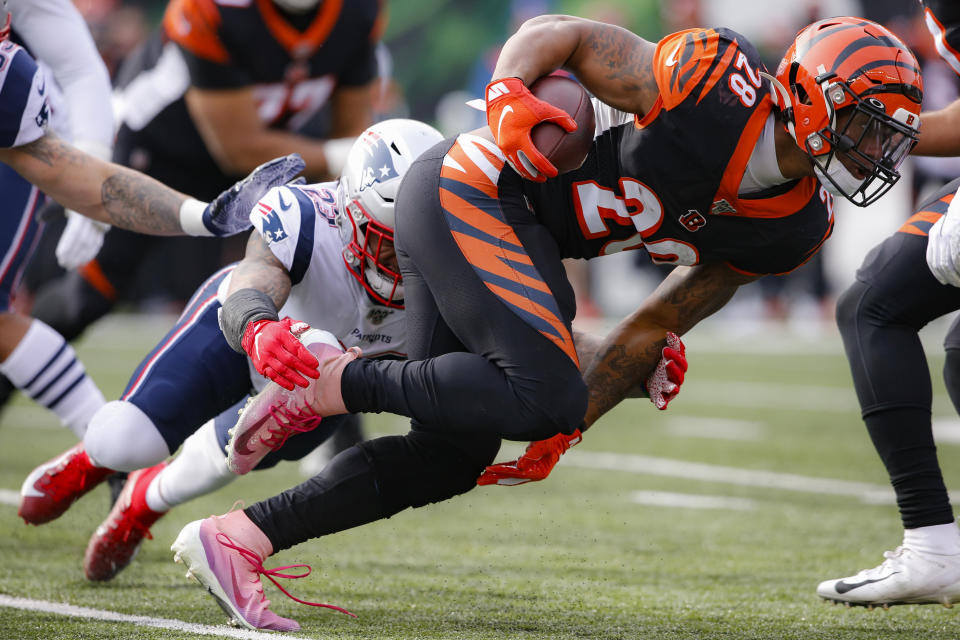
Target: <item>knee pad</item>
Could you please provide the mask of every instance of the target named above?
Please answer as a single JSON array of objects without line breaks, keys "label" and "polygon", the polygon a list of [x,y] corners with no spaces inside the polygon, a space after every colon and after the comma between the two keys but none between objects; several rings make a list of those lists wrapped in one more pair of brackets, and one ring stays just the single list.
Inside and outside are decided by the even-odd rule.
[{"label": "knee pad", "polygon": [[475,488],[477,479],[487,465],[492,463],[500,447],[500,437],[487,435],[464,435],[452,438],[441,436],[433,432],[415,430],[404,436],[382,437],[358,445],[373,465],[382,502],[389,512],[394,513],[408,507],[420,507],[445,500]]},{"label": "knee pad", "polygon": [[84,445],[88,455],[96,465],[120,471],[132,471],[154,465],[169,457],[170,452],[164,439],[152,421],[141,409],[127,401],[111,401],[100,408],[90,420],[84,439]]}]

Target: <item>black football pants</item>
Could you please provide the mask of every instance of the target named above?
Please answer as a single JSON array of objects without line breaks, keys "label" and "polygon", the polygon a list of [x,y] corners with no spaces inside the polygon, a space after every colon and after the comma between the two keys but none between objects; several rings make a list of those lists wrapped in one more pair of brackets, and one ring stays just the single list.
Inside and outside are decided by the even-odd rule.
[{"label": "black football pants", "polygon": [[[925,259],[927,236],[897,232],[872,250],[857,275],[857,280],[838,300],[837,319],[864,419],[871,438],[889,474],[896,496],[904,527],[911,528],[952,522],[954,517],[938,462],[931,424],[932,389],[927,362],[918,334],[919,330],[932,320],[960,308],[960,289],[940,284],[929,271]],[[956,322],[951,327],[945,342],[947,357],[944,375],[953,403],[960,409],[960,331]]]}]

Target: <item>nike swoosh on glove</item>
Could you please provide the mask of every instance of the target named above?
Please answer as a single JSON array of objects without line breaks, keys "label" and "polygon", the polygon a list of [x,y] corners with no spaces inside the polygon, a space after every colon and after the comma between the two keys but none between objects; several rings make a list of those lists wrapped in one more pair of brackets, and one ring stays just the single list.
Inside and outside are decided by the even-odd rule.
[{"label": "nike swoosh on glove", "polygon": [[651,401],[660,410],[665,410],[670,402],[679,394],[688,366],[685,356],[685,346],[676,333],[666,332],[666,345],[662,351],[661,358],[654,371],[647,379],[645,385]]},{"label": "nike swoosh on glove", "polygon": [[487,466],[484,472],[477,480],[478,486],[495,484],[509,486],[543,480],[548,476],[563,454],[571,447],[579,443],[582,439],[582,433],[577,428],[572,435],[559,434],[547,439],[531,442],[526,449],[524,454],[516,460]]},{"label": "nike swoosh on glove", "polygon": [[103,245],[105,233],[110,229],[110,225],[89,218],[71,210],[65,210],[67,221],[56,247],[55,254],[59,265],[66,270],[73,270],[94,259]]},{"label": "nike swoosh on glove", "polygon": [[949,204],[946,212],[931,228],[928,235],[928,242],[926,252],[926,261],[931,272],[941,284],[960,287],[960,190]]},{"label": "nike swoosh on glove", "polygon": [[486,86],[486,108],[487,122],[496,143],[513,169],[525,179],[543,183],[547,178],[558,176],[558,170],[532,143],[531,132],[533,127],[543,122],[551,122],[560,126],[569,133],[577,129],[576,121],[565,111],[535,97],[518,77],[497,79]]},{"label": "nike swoosh on glove", "polygon": [[296,336],[310,326],[286,317],[279,321],[264,319],[249,323],[244,332],[241,343],[257,371],[287,390],[293,390],[296,385],[306,388],[310,382],[304,376],[315,379],[319,376],[319,361],[300,341]]},{"label": "nike swoosh on glove", "polygon": [[255,205],[271,188],[289,183],[305,168],[305,163],[299,154],[295,153],[266,162],[254,169],[248,176],[225,191],[207,205],[202,215],[202,223],[214,235],[220,237],[231,236],[251,228],[250,215]]}]

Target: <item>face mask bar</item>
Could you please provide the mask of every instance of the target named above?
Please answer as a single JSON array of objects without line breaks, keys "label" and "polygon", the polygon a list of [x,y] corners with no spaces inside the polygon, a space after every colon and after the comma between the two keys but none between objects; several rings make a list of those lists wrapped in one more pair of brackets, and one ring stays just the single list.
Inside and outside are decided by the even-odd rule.
[{"label": "face mask bar", "polygon": [[[917,131],[887,115],[883,103],[875,98],[859,98],[845,82],[835,80],[826,86],[824,94],[831,116],[829,126],[808,136],[806,149],[817,169],[818,177],[826,178],[832,187],[831,191],[846,198],[857,206],[865,207],[877,201],[900,179],[899,167],[917,141]],[[846,102],[852,96],[854,103],[837,111],[833,110],[833,104]],[[827,154],[822,152],[826,143],[831,148]]]},{"label": "face mask bar", "polygon": [[354,236],[343,252],[350,255],[346,261],[348,269],[359,280],[370,295],[378,302],[392,308],[403,308],[402,299],[402,277],[400,273],[386,264],[382,258],[385,253],[385,242],[393,242],[394,235],[391,229],[368,216],[358,201],[352,201],[347,204],[347,214],[354,228]]}]

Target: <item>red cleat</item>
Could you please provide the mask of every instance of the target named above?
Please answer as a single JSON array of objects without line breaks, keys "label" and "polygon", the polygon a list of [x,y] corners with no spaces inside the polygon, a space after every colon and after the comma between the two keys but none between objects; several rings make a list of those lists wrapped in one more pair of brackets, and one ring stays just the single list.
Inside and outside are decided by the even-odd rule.
[{"label": "red cleat", "polygon": [[119,497],[105,521],[100,525],[90,539],[84,558],[84,573],[89,581],[105,581],[110,580],[131,563],[145,537],[152,540],[149,528],[167,512],[155,512],[148,507],[146,500],[146,490],[157,474],[165,468],[167,462],[162,462],[149,468],[138,470],[130,474]]},{"label": "red cleat", "polygon": [[40,525],[51,521],[59,517],[77,500],[95,487],[113,473],[111,469],[93,466],[81,442],[59,456],[35,468],[26,478],[21,488],[21,501],[17,514],[28,524]]}]

